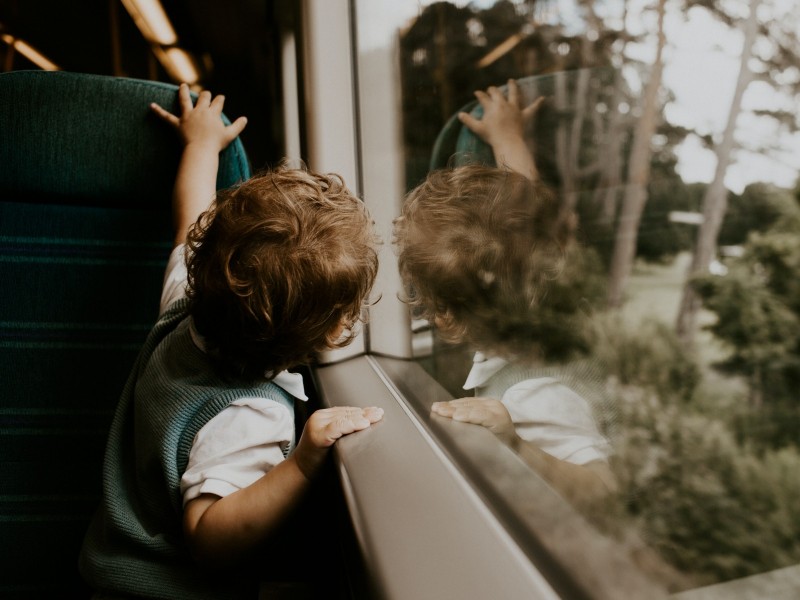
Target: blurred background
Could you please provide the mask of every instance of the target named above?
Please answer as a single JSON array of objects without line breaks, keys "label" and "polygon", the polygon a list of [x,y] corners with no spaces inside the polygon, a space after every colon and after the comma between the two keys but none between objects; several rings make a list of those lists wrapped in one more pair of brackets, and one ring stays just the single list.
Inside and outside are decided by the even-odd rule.
[{"label": "blurred background", "polygon": [[277,57],[279,27],[294,18],[294,9],[288,3],[271,0],[228,0],[224,2],[209,0],[83,0],[79,2],[65,2],[58,0],[0,0],[0,71],[43,68],[171,82],[187,81],[196,89],[203,88],[226,95],[225,111],[231,118],[247,115],[250,123],[242,137],[254,167],[258,169],[277,160],[282,148],[279,61]]}]

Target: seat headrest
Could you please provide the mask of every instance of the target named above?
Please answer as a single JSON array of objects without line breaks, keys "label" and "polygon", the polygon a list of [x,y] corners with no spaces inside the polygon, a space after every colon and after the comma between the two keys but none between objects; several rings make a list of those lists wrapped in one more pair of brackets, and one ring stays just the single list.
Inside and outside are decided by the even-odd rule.
[{"label": "seat headrest", "polygon": [[[177,134],[150,112],[149,103],[155,102],[174,112],[178,113],[177,86],[164,83],[123,78],[64,72],[18,71],[0,74],[0,200],[10,197],[31,201],[69,204],[152,207],[163,208],[169,201],[181,150]],[[250,168],[241,142],[238,138],[221,154],[217,188],[229,187],[250,176]]]}]

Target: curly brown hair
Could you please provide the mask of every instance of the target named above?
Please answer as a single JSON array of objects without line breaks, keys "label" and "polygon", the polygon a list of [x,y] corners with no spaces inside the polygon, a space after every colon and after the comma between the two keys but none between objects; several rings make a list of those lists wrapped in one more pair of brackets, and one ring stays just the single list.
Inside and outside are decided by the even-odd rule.
[{"label": "curly brown hair", "polygon": [[[236,187],[218,193],[215,201],[193,226],[187,239],[188,296],[195,325],[222,371],[230,377],[251,380],[274,377],[280,371],[309,361],[317,351],[347,345],[354,336],[353,328],[360,319],[378,270],[377,239],[366,207],[350,192],[339,175],[314,173],[309,170],[281,167],[257,175]],[[346,333],[336,339],[344,324]]]},{"label": "curly brown hair", "polygon": [[560,358],[587,348],[586,330],[582,325],[579,260],[573,260],[575,216],[562,214],[556,195],[548,187],[509,170],[477,164],[431,172],[425,181],[407,195],[401,214],[394,222],[394,242],[399,252],[399,266],[408,303],[416,315],[435,323],[443,340],[454,342],[467,342],[478,348],[508,356]]}]

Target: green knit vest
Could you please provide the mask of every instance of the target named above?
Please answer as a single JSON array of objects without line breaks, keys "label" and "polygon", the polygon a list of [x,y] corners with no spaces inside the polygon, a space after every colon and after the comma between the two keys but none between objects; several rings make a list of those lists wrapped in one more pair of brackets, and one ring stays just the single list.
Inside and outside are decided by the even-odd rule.
[{"label": "green knit vest", "polygon": [[188,301],[184,299],[175,303],[159,320],[147,339],[121,396],[109,434],[103,472],[103,499],[85,538],[80,564],[82,574],[95,589],[109,594],[150,598],[236,598],[249,591],[234,588],[236,581],[212,579],[192,562],[182,539],[182,501],[180,483],[195,436],[204,425],[234,401],[244,397],[268,398],[285,406],[294,414],[293,397],[272,382],[261,382],[251,386],[233,387],[216,373],[206,354],[196,347],[191,338],[187,313]]}]

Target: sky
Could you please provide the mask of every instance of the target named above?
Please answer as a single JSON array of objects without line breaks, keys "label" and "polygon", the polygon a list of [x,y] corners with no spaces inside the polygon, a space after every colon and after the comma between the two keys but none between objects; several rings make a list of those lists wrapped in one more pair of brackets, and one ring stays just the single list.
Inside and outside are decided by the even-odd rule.
[{"label": "sky", "polygon": [[[738,73],[743,40],[742,32],[731,30],[717,21],[705,9],[693,9],[687,14],[669,14],[665,25],[669,47],[666,53],[664,84],[675,94],[676,100],[664,109],[668,122],[697,130],[701,134],[721,135],[727,121]],[[781,108],[798,114],[798,99],[779,95],[765,82],[753,82],[748,86],[743,99],[743,110],[737,121],[736,138],[739,146],[725,179],[728,188],[738,193],[749,183],[756,181],[770,181],[782,187],[794,187],[800,172],[800,134],[781,131],[772,119],[754,116],[751,110]],[[716,165],[716,157],[694,136],[690,136],[679,149],[679,172],[685,181],[711,181]],[[766,149],[774,145],[782,149],[771,157]]]},{"label": "sky", "polygon": [[[687,12],[679,11],[677,2],[669,0],[665,23],[668,45],[665,55],[664,85],[672,91],[676,99],[665,107],[664,115],[669,122],[695,130],[702,134],[721,135],[727,120],[738,72],[743,35],[721,24],[704,9],[696,8]],[[800,100],[796,97],[779,96],[766,84],[755,82],[748,87],[743,100],[744,111],[738,119],[736,138],[740,145],[726,174],[726,186],[738,194],[749,182],[768,181],[783,187],[794,187],[800,173],[800,134],[780,131],[770,119],[754,117],[749,110],[782,108],[796,114],[800,111]],[[384,46],[395,39],[398,29],[408,25],[432,0],[394,0],[382,2],[363,0],[358,3],[359,43],[363,50]],[[704,148],[698,136],[689,136],[677,150],[679,160],[678,171],[686,182],[712,181],[717,159],[711,150]],[[800,35],[800,22],[797,18],[796,0],[764,0],[759,16],[784,18],[794,10],[797,31]],[[654,30],[654,15],[637,12],[637,5],[648,6],[651,0],[632,0],[627,26],[631,29]],[[580,23],[576,0],[553,0],[552,13],[561,23]],[[631,46],[632,55],[645,61],[652,60],[654,49],[652,42]],[[613,19],[615,9],[621,15],[618,2],[607,0],[597,6]],[[748,13],[746,0],[726,0],[745,17]],[[490,6],[493,0],[472,1],[473,6]],[[464,6],[471,3],[457,0],[451,3]],[[767,14],[770,6],[775,14]],[[779,149],[767,151],[770,146]]]}]

